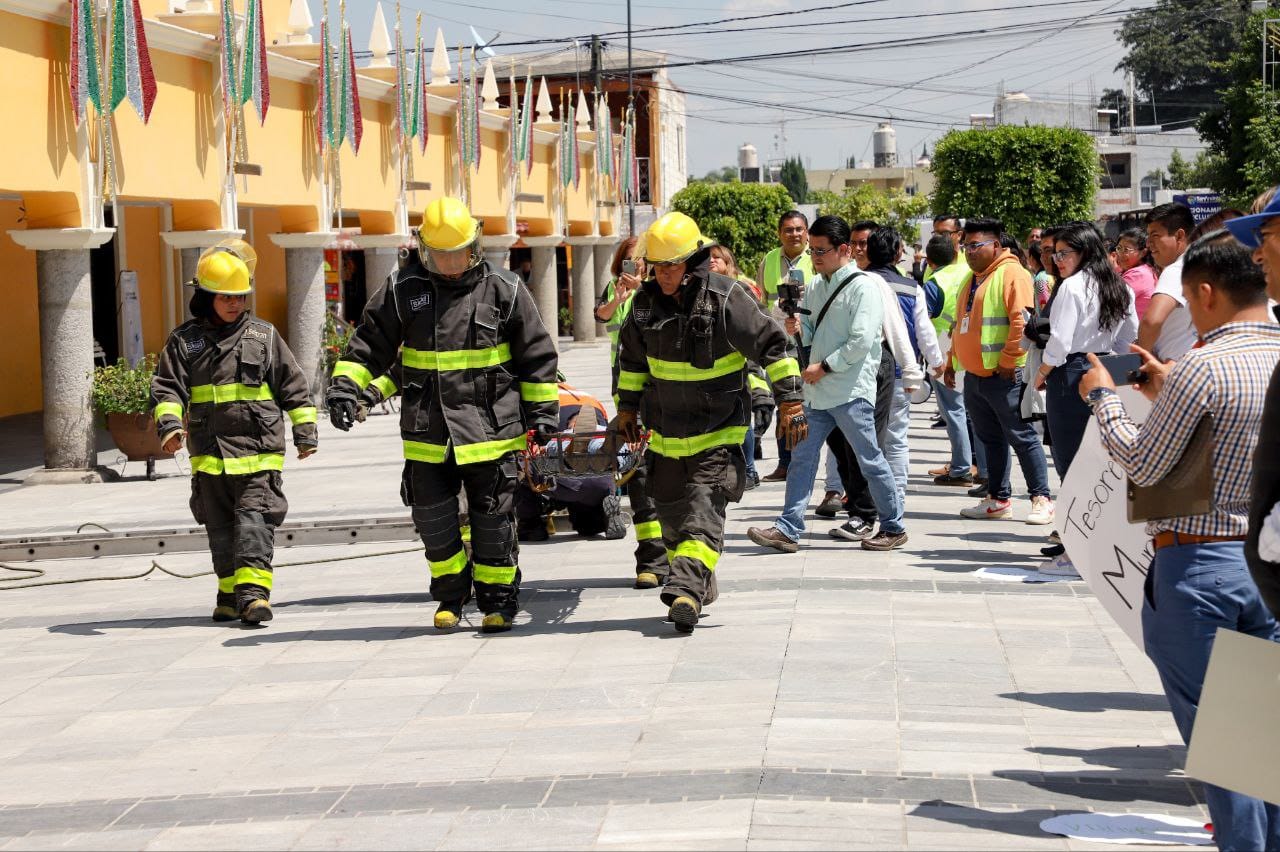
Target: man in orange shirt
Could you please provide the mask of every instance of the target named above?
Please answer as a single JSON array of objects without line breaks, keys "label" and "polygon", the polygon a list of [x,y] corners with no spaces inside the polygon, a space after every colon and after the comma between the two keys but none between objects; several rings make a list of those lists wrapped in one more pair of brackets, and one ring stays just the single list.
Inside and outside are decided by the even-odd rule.
[{"label": "man in orange shirt", "polygon": [[[1039,525],[1053,523],[1054,509],[1050,494],[1046,461],[1037,432],[1021,418],[1021,401],[1025,386],[1022,371],[1026,357],[1021,344],[1026,312],[1033,303],[1032,276],[1001,243],[1003,224],[995,219],[971,219],[964,224],[962,248],[974,278],[958,292],[956,328],[952,338],[952,353],[965,369],[964,400],[976,436],[986,449],[989,479],[989,496],[976,506],[961,510],[961,515],[973,519],[1000,519],[1012,517],[1009,448],[1016,452],[1031,494],[1032,508],[1026,523]],[[947,386],[954,389],[957,377],[950,358],[944,376]]]}]

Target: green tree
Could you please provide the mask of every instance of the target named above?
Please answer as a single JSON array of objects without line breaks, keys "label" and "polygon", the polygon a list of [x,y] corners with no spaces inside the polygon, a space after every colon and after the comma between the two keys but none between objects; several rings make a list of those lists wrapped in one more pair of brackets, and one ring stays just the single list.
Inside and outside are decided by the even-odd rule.
[{"label": "green tree", "polygon": [[811,195],[811,201],[818,204],[818,215],[838,215],[849,223],[868,220],[891,226],[898,230],[909,244],[919,239],[919,227],[915,220],[927,213],[929,209],[928,199],[922,196],[911,196],[900,190],[884,191],[868,183],[848,188],[842,195],[826,190],[816,190]]},{"label": "green tree", "polygon": [[[1251,4],[1237,0],[1160,0],[1156,4],[1136,10],[1126,18],[1117,35],[1128,51],[1116,69],[1133,73],[1138,103],[1135,107],[1136,123],[1169,125],[1194,120],[1217,104],[1217,92],[1228,84],[1232,78],[1220,59],[1236,50]],[[1118,109],[1122,126],[1129,123],[1125,94],[1117,90],[1108,90],[1102,97],[1103,106]],[[1255,64],[1260,54],[1256,48],[1252,56]]]},{"label": "green tree", "polygon": [[1213,187],[1219,166],[1207,152],[1199,150],[1193,160],[1187,160],[1176,148],[1171,155],[1168,165],[1166,185],[1175,189],[1183,189],[1207,187]]},{"label": "green tree", "polygon": [[739,177],[738,169],[733,166],[724,166],[720,168],[708,171],[701,179],[691,179],[690,182],[697,180],[705,183],[728,183],[738,181]]},{"label": "green tree", "polygon": [[796,204],[806,203],[809,195],[806,172],[799,158],[789,158],[784,161],[780,174],[780,182],[785,186],[791,197]]},{"label": "green tree", "polygon": [[1206,161],[1206,184],[1219,191],[1237,206],[1247,206],[1256,194],[1280,181],[1280,168],[1275,155],[1274,141],[1266,138],[1267,129],[1275,127],[1276,98],[1261,81],[1260,57],[1262,52],[1263,22],[1269,13],[1264,11],[1249,17],[1235,46],[1218,65],[1230,82],[1219,91],[1216,106],[1203,114],[1196,126],[1209,151]]},{"label": "green tree", "polygon": [[936,182],[931,209],[968,218],[991,217],[1001,220],[1010,233],[1023,234],[1033,227],[1093,217],[1093,204],[1097,189],[1100,165],[1092,137],[1077,129],[1034,126],[1001,126],[988,129],[952,130],[937,143],[931,163]]},{"label": "green tree", "polygon": [[784,187],[776,184],[758,184],[736,182],[719,184],[693,183],[679,191],[672,199],[672,209],[686,214],[695,220],[703,232],[732,250],[744,274],[752,276],[764,254],[778,245],[778,221],[781,214],[793,208],[792,198]]}]

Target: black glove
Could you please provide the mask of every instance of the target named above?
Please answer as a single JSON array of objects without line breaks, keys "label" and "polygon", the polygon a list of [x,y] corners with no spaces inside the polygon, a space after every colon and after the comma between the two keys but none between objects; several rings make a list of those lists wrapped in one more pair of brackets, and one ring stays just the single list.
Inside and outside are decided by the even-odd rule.
[{"label": "black glove", "polygon": [[531,430],[533,441],[539,446],[545,446],[553,440],[557,436],[559,431],[556,426],[548,423],[540,423]]},{"label": "black glove", "polygon": [[343,388],[331,385],[326,395],[326,405],[332,425],[341,431],[349,431],[356,421],[357,409],[357,400],[354,394]]},{"label": "black glove", "polygon": [[753,430],[757,436],[763,436],[766,432],[772,420],[774,411],[773,407],[763,406],[758,406],[753,409]]}]

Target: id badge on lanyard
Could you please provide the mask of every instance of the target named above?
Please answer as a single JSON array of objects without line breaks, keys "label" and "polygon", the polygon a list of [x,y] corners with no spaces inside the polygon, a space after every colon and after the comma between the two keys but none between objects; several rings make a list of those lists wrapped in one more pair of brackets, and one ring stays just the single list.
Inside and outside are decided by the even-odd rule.
[{"label": "id badge on lanyard", "polygon": [[960,324],[959,333],[964,334],[968,333],[970,321],[979,282],[974,279],[970,284],[968,291],[965,315]]}]

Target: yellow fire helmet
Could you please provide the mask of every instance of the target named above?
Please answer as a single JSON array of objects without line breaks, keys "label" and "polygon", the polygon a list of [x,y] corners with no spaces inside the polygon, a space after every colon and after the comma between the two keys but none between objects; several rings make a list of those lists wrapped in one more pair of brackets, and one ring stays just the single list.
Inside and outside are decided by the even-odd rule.
[{"label": "yellow fire helmet", "polygon": [[246,295],[253,292],[257,257],[253,248],[242,239],[227,239],[204,251],[198,260],[195,284],[201,289],[214,294],[227,295]]},{"label": "yellow fire helmet", "polygon": [[669,212],[652,223],[643,237],[643,256],[649,264],[660,263],[678,263],[685,260],[698,251],[716,244],[714,240],[703,235],[693,219],[681,212]]},{"label": "yellow fire helmet", "polygon": [[467,269],[477,265],[483,257],[479,246],[482,229],[481,223],[472,216],[465,203],[456,198],[444,197],[431,202],[424,210],[422,222],[417,231],[421,258],[430,270],[437,271],[431,257],[432,253],[449,253],[466,251],[471,254]]}]

